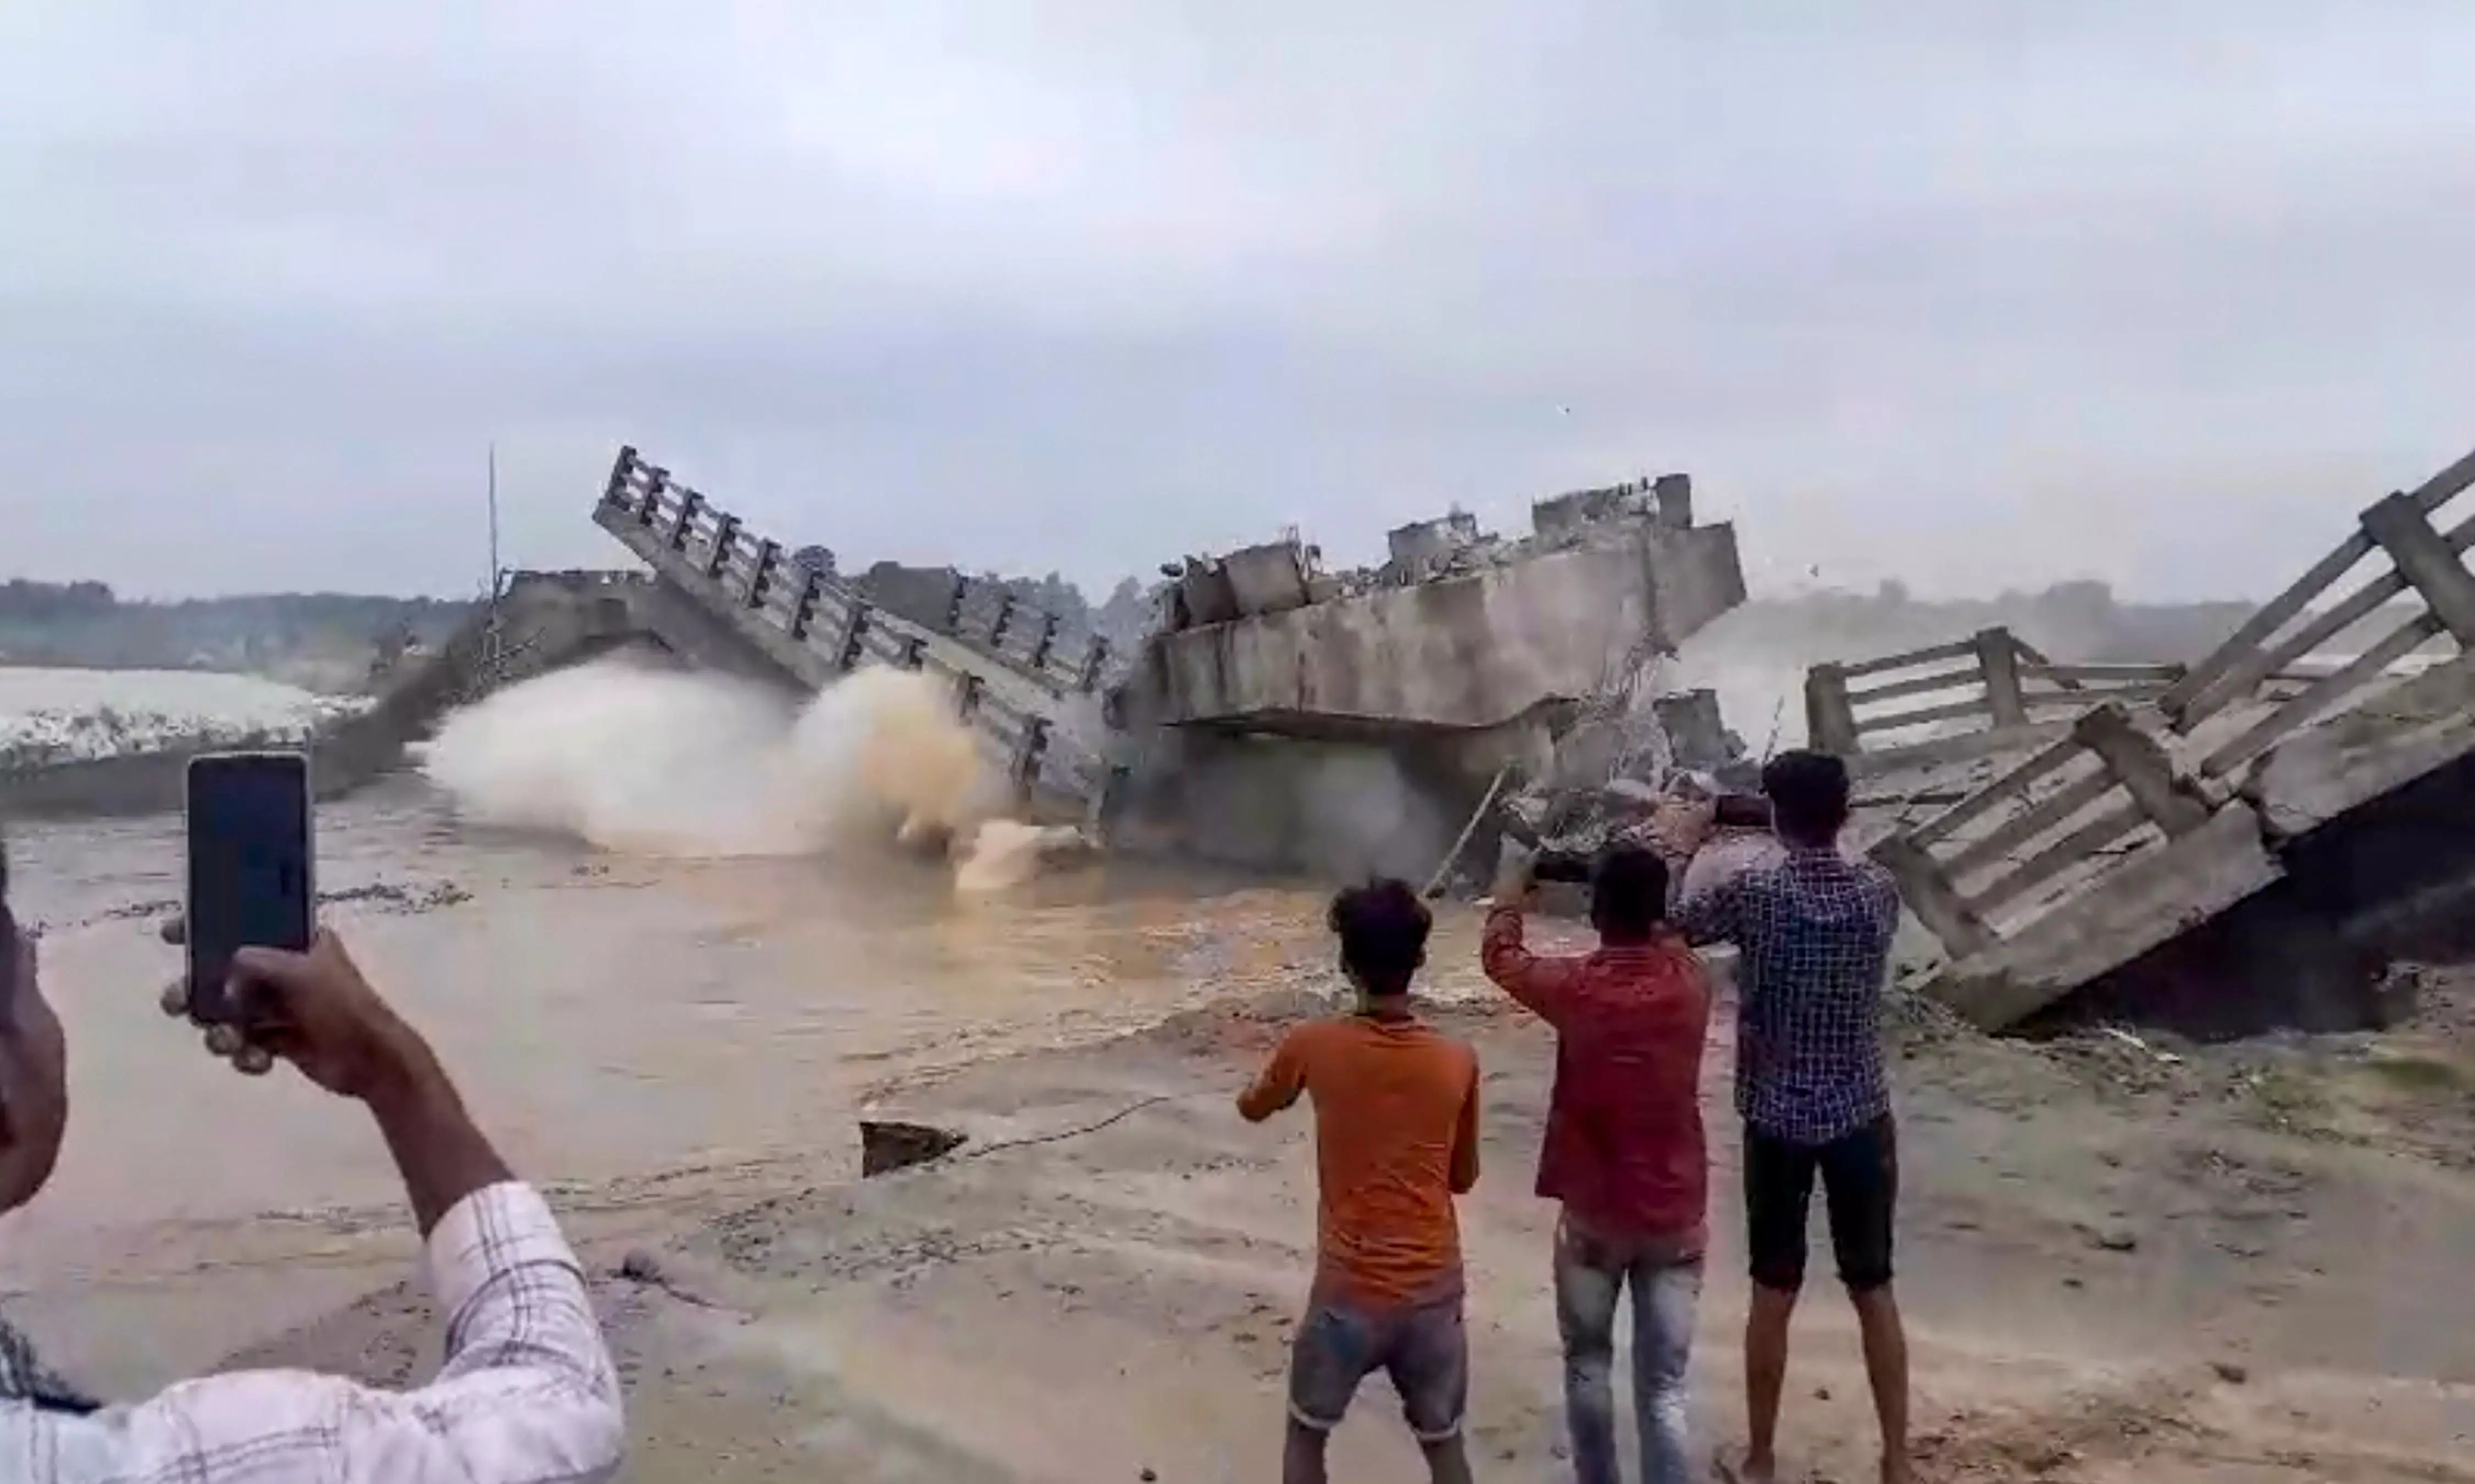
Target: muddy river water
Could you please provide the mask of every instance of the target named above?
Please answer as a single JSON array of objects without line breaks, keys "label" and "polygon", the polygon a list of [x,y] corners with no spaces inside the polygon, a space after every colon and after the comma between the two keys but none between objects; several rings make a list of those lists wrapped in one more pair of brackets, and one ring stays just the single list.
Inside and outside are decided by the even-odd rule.
[{"label": "muddy river water", "polygon": [[[940,864],[875,849],[796,858],[695,861],[630,858],[566,839],[461,823],[445,798],[409,776],[321,811],[320,885],[362,965],[438,1046],[482,1121],[522,1172],[583,1200],[681,1170],[763,1169],[773,1181],[808,1183],[850,1175],[857,1158],[852,1117],[877,1088],[995,1054],[1108,1036],[1216,995],[1327,980],[1320,893],[1121,864],[1041,879],[1000,896],[957,894]],[[0,1229],[0,1284],[49,1345],[129,1385],[199,1363],[390,1277],[405,1253],[394,1177],[368,1120],[285,1072],[255,1082],[220,1066],[155,1005],[178,960],[154,930],[181,888],[177,819],[15,827],[12,880],[21,914],[41,925],[42,976],[70,1034],[73,1111],[62,1165],[42,1197]]]}]

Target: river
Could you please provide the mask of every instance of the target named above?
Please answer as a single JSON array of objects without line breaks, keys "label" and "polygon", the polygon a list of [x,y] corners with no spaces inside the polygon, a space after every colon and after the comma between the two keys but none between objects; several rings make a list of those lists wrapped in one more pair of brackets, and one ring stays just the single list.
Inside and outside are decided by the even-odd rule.
[{"label": "river", "polygon": [[[1077,871],[990,897],[956,893],[943,865],[881,850],[858,856],[699,861],[629,859],[563,839],[461,824],[443,796],[406,777],[321,811],[318,840],[323,888],[349,897],[327,911],[373,979],[437,1045],[481,1120],[522,1172],[586,1202],[675,1172],[748,1171],[754,1186],[843,1179],[856,1167],[855,1114],[875,1088],[981,1058],[1111,1035],[1216,995],[1325,978],[1319,893],[1126,866]],[[41,974],[70,1036],[73,1112],[61,1168],[38,1200],[0,1228],[0,1285],[53,1352],[110,1384],[148,1385],[382,1282],[404,1253],[395,1179],[368,1121],[285,1071],[253,1082],[215,1061],[155,1005],[179,958],[154,932],[181,887],[177,819],[15,827],[12,881],[23,914],[41,925]]]},{"label": "river", "polygon": [[[1112,1036],[1222,995],[1333,983],[1323,890],[1127,860],[1041,870],[1002,891],[959,890],[950,863],[851,826],[858,804],[934,813],[953,801],[951,711],[921,704],[906,675],[838,688],[799,713],[710,679],[592,668],[517,687],[451,720],[430,752],[446,789],[408,772],[319,809],[316,852],[325,911],[374,981],[435,1044],[504,1155],[587,1223],[617,1229],[856,1173],[855,1116],[879,1091],[983,1058]],[[367,1119],[282,1069],[264,1081],[240,1078],[156,1007],[180,960],[156,932],[182,893],[181,825],[169,817],[11,827],[14,906],[40,930],[41,975],[69,1033],[73,1108],[61,1168],[37,1202],[0,1225],[0,1298],[72,1372],[118,1392],[153,1385],[404,1276],[411,1249],[391,1167]],[[1474,919],[1449,912],[1434,979],[1457,993],[1475,988]]]}]

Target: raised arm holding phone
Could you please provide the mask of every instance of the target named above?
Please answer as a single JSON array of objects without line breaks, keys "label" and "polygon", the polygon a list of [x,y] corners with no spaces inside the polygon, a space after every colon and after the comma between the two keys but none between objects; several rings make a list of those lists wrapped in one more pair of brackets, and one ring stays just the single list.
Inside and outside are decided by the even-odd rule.
[{"label": "raised arm holding phone", "polygon": [[1596,951],[1547,957],[1527,946],[1525,916],[1538,878],[1536,857],[1508,844],[1484,928],[1483,961],[1487,977],[1556,1030],[1558,1050],[1535,1191],[1559,1204],[1553,1267],[1573,1462],[1581,1484],[1617,1484],[1621,1477],[1612,1385],[1618,1308],[1629,1291],[1632,1306],[1633,1396],[1644,1484],[1683,1484],[1699,1475],[1689,1450],[1686,1382],[1706,1243],[1707,1157],[1699,1100],[1699,1078],[1712,998],[1701,963],[1664,918],[1669,873],[1657,854],[1637,845],[1618,845],[1587,865]]},{"label": "raised arm holding phone", "polygon": [[[298,949],[240,940],[208,951],[228,961],[201,991],[199,936],[226,934],[233,921],[307,920],[306,774],[300,775],[301,859],[287,867],[283,806],[257,815],[279,821],[277,839],[223,842],[258,882],[301,902],[201,896],[193,865],[191,910],[216,918],[177,924],[166,937],[189,943],[192,970],[162,997],[164,1010],[203,1025],[208,1049],[246,1073],[264,1074],[279,1060],[372,1114],[404,1180],[446,1331],[445,1364],[429,1385],[388,1393],[342,1377],[297,1372],[234,1373],[180,1383],[142,1402],[99,1406],[41,1369],[23,1338],[0,1325],[0,1472],[33,1484],[176,1480],[184,1484],[257,1484],[358,1479],[422,1484],[537,1484],[604,1478],[617,1470],[625,1438],[620,1388],[577,1263],[540,1195],[517,1180],[473,1120],[429,1044],[372,987],[333,934],[310,930]],[[14,1209],[37,1197],[57,1159],[68,1110],[64,1035],[41,990],[36,946],[0,906],[0,1209]],[[192,860],[200,818],[228,817],[198,799],[192,778]]]}]

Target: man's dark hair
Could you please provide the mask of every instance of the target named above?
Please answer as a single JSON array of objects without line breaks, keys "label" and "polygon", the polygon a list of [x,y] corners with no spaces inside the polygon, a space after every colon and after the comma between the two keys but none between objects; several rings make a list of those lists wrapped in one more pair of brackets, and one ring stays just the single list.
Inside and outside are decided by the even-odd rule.
[{"label": "man's dark hair", "polygon": [[1665,863],[1654,852],[1636,844],[1620,844],[1605,852],[1593,865],[1590,913],[1592,922],[1604,939],[1621,942],[1640,942],[1651,938],[1666,915],[1669,875]]},{"label": "man's dark hair", "polygon": [[1806,750],[1794,750],[1780,754],[1763,767],[1762,790],[1771,802],[1776,831],[1792,843],[1819,845],[1833,841],[1850,817],[1850,781],[1845,762],[1837,756]]},{"label": "man's dark hair", "polygon": [[1413,887],[1398,879],[1379,878],[1336,893],[1328,911],[1328,925],[1339,939],[1341,963],[1370,995],[1406,994],[1417,970],[1423,965],[1433,917]]}]

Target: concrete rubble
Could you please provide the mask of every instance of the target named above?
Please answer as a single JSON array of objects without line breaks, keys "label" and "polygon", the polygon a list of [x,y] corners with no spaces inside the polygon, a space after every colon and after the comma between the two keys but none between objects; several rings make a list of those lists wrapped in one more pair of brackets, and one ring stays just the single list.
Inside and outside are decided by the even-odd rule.
[{"label": "concrete rubble", "polygon": [[1159,626],[1164,633],[1201,627],[1505,568],[1587,546],[1625,545],[1646,528],[1694,529],[1690,477],[1675,474],[1553,497],[1533,502],[1532,535],[1509,538],[1481,528],[1475,516],[1457,507],[1439,517],[1407,523],[1387,532],[1388,560],[1377,566],[1334,572],[1323,572],[1321,550],[1292,529],[1277,541],[1210,557],[1188,556],[1160,569],[1168,581]]},{"label": "concrete rubble", "polygon": [[[1728,740],[1711,693],[1662,694],[1661,658],[1745,596],[1732,526],[1694,523],[1689,478],[1677,474],[1537,500],[1530,535],[1498,536],[1462,510],[1392,529],[1384,564],[1348,572],[1326,572],[1318,549],[1294,531],[1272,543],[1170,565],[1158,625],[1106,701],[1120,783],[1109,819],[1112,838],[1254,865],[1426,878],[1448,854],[1489,856],[1483,839],[1455,853],[1463,824],[1497,794],[1601,799],[1616,781],[1660,787],[1682,754],[1706,770],[1729,763]],[[1563,813],[1591,815],[1598,806],[1575,803]]]}]

